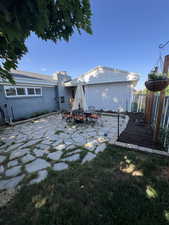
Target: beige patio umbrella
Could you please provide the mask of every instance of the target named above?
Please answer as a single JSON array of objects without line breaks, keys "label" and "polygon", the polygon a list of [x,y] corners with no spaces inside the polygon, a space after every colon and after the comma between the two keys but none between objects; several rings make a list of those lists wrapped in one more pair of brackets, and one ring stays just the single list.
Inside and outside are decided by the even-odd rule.
[{"label": "beige patio umbrella", "polygon": [[89,110],[88,109],[88,105],[87,107],[85,92],[84,94],[83,88],[81,84],[79,84],[76,89],[75,98],[73,104],[72,110],[78,110],[79,108],[85,111]]}]

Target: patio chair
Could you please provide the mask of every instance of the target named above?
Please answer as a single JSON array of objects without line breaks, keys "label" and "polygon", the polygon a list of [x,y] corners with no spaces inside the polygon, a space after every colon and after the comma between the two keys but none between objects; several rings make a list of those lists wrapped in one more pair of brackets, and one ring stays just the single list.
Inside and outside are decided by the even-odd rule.
[{"label": "patio chair", "polygon": [[84,122],[86,119],[86,117],[83,110],[79,109],[80,110],[73,110],[72,113],[73,120],[76,122]]},{"label": "patio chair", "polygon": [[88,121],[93,121],[93,122],[97,121],[100,117],[100,116],[97,112],[96,114],[96,110],[94,106],[89,106],[88,108],[88,112],[86,113],[86,117]]}]

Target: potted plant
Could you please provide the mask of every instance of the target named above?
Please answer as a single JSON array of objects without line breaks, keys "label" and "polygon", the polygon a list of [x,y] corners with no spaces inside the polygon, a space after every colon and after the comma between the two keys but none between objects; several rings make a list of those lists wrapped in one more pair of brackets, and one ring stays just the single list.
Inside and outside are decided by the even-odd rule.
[{"label": "potted plant", "polygon": [[161,91],[165,89],[169,84],[169,77],[168,79],[167,74],[158,72],[157,69],[159,68],[155,67],[155,69],[151,71],[148,75],[148,81],[145,82],[145,85],[148,90],[154,92]]}]

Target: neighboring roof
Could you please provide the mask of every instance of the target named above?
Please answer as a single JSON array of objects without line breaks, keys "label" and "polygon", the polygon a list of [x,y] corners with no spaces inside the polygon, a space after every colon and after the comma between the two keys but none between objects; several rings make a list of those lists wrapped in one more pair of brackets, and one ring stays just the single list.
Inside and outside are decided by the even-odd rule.
[{"label": "neighboring roof", "polygon": [[52,76],[48,75],[40,74],[32,72],[23,71],[17,70],[11,70],[12,75],[17,76],[24,77],[28,77],[37,79],[37,78],[39,79],[51,81],[54,81]]},{"label": "neighboring roof", "polygon": [[123,70],[115,69],[103,66],[97,66],[97,67],[82,75],[77,78],[76,78],[69,82],[65,82],[65,86],[76,86],[79,82],[87,85],[94,84],[112,83],[123,82],[130,82],[134,83],[135,86],[139,79],[139,75],[136,73],[130,72]]},{"label": "neighboring roof", "polygon": [[53,86],[57,84],[57,81],[53,79],[53,77],[52,76],[40,74],[31,72],[15,70],[11,70],[11,73],[14,78],[14,79],[16,82],[16,84],[21,84],[19,83],[23,84],[24,82],[24,84],[41,85],[49,85]]}]

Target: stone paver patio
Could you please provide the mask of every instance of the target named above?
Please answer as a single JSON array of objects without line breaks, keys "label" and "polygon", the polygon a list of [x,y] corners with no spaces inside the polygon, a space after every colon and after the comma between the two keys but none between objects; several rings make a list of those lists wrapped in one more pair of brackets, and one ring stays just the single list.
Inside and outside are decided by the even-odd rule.
[{"label": "stone paver patio", "polygon": [[[64,120],[62,120],[60,114],[56,114],[45,118],[42,118],[33,122],[29,122],[11,127],[6,128],[0,131],[0,139],[3,143],[0,147],[0,190],[15,188],[23,183],[27,183],[31,184],[40,182],[47,177],[49,168],[58,171],[68,168],[74,162],[84,163],[94,158],[96,154],[103,151],[106,147],[106,143],[113,143],[117,138],[117,117],[103,116],[94,124],[69,124]],[[128,116],[120,119],[120,133],[125,129],[128,122]],[[30,179],[32,172],[33,174],[32,179]]]}]

